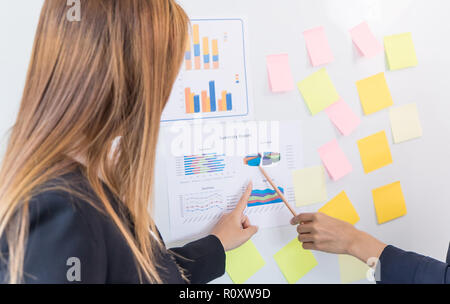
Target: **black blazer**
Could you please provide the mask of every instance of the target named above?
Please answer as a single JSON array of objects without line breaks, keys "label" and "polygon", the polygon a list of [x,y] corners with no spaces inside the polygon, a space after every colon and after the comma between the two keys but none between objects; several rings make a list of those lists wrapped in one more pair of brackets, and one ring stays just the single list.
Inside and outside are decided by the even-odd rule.
[{"label": "black blazer", "polygon": [[[140,283],[137,267],[133,255],[126,242],[110,218],[103,213],[78,197],[61,190],[48,190],[33,197],[30,204],[30,221],[29,234],[24,265],[24,283]],[[185,283],[180,273],[180,269],[184,270],[185,275],[191,283],[206,283],[224,274],[225,268],[225,254],[223,246],[217,237],[211,235],[181,247],[158,252],[156,259],[159,273],[164,283]],[[72,187],[82,187],[86,193],[92,193],[80,170],[52,181],[52,184],[63,183]],[[70,258],[79,258],[81,281],[68,281],[67,272],[73,280],[74,275],[72,266],[76,265]],[[5,280],[6,276],[6,265],[2,263],[0,269],[0,279]],[[116,210],[120,210],[120,206],[108,190],[111,202]],[[7,253],[6,242],[2,241],[2,252]]]}]

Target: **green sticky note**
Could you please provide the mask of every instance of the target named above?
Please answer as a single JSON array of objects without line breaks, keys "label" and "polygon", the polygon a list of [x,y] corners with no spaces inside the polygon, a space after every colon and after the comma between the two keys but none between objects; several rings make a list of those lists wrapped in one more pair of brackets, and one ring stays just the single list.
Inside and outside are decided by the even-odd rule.
[{"label": "green sticky note", "polygon": [[273,256],[280,269],[287,281],[291,284],[295,283],[315,267],[316,267],[318,263],[313,254],[308,250],[303,249],[301,244],[296,237],[295,239],[290,242],[278,252]]},{"label": "green sticky note", "polygon": [[298,82],[297,86],[303,97],[312,115],[315,115],[328,107],[332,104],[338,101],[340,97],[327,72],[325,68],[322,68],[308,77],[302,81]]},{"label": "green sticky note", "polygon": [[385,37],[384,40],[385,47],[388,64],[390,70],[397,70],[405,68],[417,66],[418,62],[412,37],[412,33],[402,33],[404,34],[399,34]]},{"label": "green sticky note", "polygon": [[339,259],[340,277],[343,284],[351,283],[357,281],[367,278],[367,274],[369,270],[369,266],[357,259],[352,256],[346,255],[339,255]]},{"label": "green sticky note", "polygon": [[266,264],[253,242],[249,240],[241,246],[233,250],[226,252],[226,270],[232,281],[237,284],[241,284],[248,280],[252,276]]}]

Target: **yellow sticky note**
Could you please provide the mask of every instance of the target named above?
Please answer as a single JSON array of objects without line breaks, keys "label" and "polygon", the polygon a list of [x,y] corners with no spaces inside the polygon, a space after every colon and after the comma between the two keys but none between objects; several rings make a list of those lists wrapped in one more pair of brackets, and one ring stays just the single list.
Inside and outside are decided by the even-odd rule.
[{"label": "yellow sticky note", "polygon": [[390,109],[389,114],[391,123],[391,127],[394,140],[395,143],[399,143],[413,139],[418,138],[422,136],[422,130],[418,112],[416,104],[413,103]]},{"label": "yellow sticky note", "polygon": [[348,197],[344,191],[343,191],[331,200],[325,205],[317,211],[326,214],[337,219],[345,221],[353,225],[357,223],[360,219],[358,214]]},{"label": "yellow sticky note", "polygon": [[393,105],[393,100],[383,72],[356,82],[356,84],[360,99],[365,115],[369,115],[376,112]]},{"label": "yellow sticky note", "polygon": [[248,280],[252,276],[266,264],[253,242],[249,240],[241,246],[233,250],[226,252],[226,270],[232,281],[237,284],[241,284]]},{"label": "yellow sticky note", "polygon": [[405,68],[417,66],[418,62],[413,41],[411,33],[404,33],[385,37],[384,40],[385,47],[388,64],[390,70],[397,70]]},{"label": "yellow sticky note", "polygon": [[367,274],[369,270],[369,266],[357,259],[352,256],[348,255],[339,255],[338,259],[339,261],[340,274],[341,282],[344,284],[350,283],[361,280],[367,278]]},{"label": "yellow sticky note", "polygon": [[302,81],[298,82],[297,86],[303,97],[312,115],[315,115],[328,107],[332,104],[338,101],[340,97],[327,72],[325,68],[322,68],[308,77]]},{"label": "yellow sticky note", "polygon": [[303,249],[302,245],[296,237],[295,239],[290,242],[278,252],[273,256],[280,269],[287,281],[291,284],[295,283],[315,267],[318,265],[317,261],[312,253],[308,250]]},{"label": "yellow sticky note", "polygon": [[327,196],[326,181],[324,169],[321,165],[298,170],[292,172],[293,181],[295,197],[297,206],[303,206],[311,204],[323,202],[327,200]]},{"label": "yellow sticky note", "polygon": [[372,135],[362,139],[357,142],[360,154],[361,159],[365,173],[369,173],[373,171],[388,165],[392,163],[392,158],[390,150],[389,145],[385,132],[383,131]]},{"label": "yellow sticky note", "polygon": [[394,183],[372,190],[373,199],[378,222],[380,224],[387,222],[402,216],[406,215],[407,212],[406,205],[401,186],[400,182],[394,182]]}]

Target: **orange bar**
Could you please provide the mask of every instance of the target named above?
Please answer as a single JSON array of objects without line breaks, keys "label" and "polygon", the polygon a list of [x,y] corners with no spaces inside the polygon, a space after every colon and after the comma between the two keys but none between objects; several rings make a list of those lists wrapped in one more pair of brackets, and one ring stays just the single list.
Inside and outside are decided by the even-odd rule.
[{"label": "orange bar", "polygon": [[227,111],[226,100],[227,91],[222,91],[222,98],[220,104],[220,111]]},{"label": "orange bar", "polygon": [[199,56],[195,56],[194,58],[194,62],[195,68],[196,70],[200,70],[201,68],[201,60]]},{"label": "orange bar", "polygon": [[210,103],[208,101],[207,91],[202,91],[201,97],[202,99],[202,112],[210,112]]},{"label": "orange bar", "polygon": [[223,111],[222,106],[222,101],[220,98],[218,101],[218,111]]},{"label": "orange bar", "polygon": [[193,106],[191,109],[191,101],[190,103],[191,92],[190,88],[186,88],[185,91],[185,99],[186,113],[193,113],[190,111],[193,111]]},{"label": "orange bar", "polygon": [[192,61],[190,60],[186,60],[185,62],[186,66],[185,64],[186,70],[192,70]]}]

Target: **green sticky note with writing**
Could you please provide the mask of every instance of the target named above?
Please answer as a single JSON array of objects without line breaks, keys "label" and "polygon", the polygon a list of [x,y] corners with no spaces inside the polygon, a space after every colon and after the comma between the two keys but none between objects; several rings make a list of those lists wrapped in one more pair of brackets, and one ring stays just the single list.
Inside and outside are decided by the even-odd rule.
[{"label": "green sticky note with writing", "polygon": [[230,277],[233,282],[237,284],[241,284],[248,280],[252,276],[266,264],[253,242],[249,240],[241,246],[237,248],[230,251],[226,252],[226,271]]},{"label": "green sticky note with writing", "polygon": [[295,283],[315,267],[316,267],[318,263],[311,251],[303,249],[302,245],[296,237],[295,239],[290,242],[278,252],[273,256],[280,269],[287,281],[291,284]]}]

